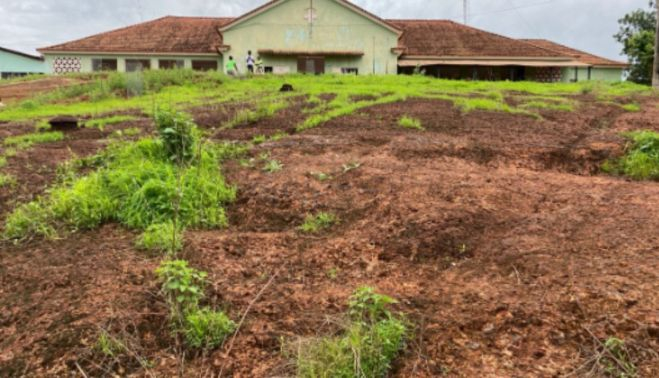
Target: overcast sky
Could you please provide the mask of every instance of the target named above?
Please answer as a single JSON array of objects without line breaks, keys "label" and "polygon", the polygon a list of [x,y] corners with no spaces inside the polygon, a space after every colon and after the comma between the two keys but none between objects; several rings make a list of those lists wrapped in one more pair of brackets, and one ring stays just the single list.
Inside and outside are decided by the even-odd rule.
[{"label": "overcast sky", "polygon": [[[38,48],[60,43],[166,15],[195,16],[237,16],[265,2],[266,0],[83,0],[0,0],[0,46],[32,53]],[[638,8],[648,8],[648,0],[469,0],[470,25],[515,38],[545,38],[610,58],[620,58],[621,47],[612,37],[618,30],[617,20],[626,13]],[[384,18],[430,18],[462,20],[462,0],[354,0],[353,2]]]}]

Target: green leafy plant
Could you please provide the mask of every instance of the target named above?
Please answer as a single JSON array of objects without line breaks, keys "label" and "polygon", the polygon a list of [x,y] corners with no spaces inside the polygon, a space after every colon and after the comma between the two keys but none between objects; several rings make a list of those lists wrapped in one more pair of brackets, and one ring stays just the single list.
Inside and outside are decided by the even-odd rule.
[{"label": "green leafy plant", "polygon": [[183,248],[183,235],[182,231],[174,226],[173,222],[167,222],[149,226],[143,234],[137,239],[136,244],[137,248],[148,251],[155,252],[175,253],[179,251]]},{"label": "green leafy plant", "polygon": [[44,208],[39,200],[25,204],[20,206],[11,213],[6,220],[3,238],[10,240],[19,241],[25,240],[31,237],[36,236],[52,239],[57,236],[57,232],[54,227],[50,224],[52,218],[52,214],[49,210]]},{"label": "green leafy plant", "polygon": [[276,160],[268,160],[263,168],[263,172],[264,171],[271,174],[274,173],[281,171],[284,167],[284,165],[280,162]]},{"label": "green leafy plant", "polygon": [[652,131],[635,131],[624,135],[631,141],[631,145],[624,156],[619,159],[610,160],[604,163],[602,167],[605,172],[624,175],[636,180],[659,180],[659,133]]},{"label": "green leafy plant", "polygon": [[191,311],[185,316],[184,333],[187,344],[193,348],[211,350],[221,346],[227,336],[234,332],[236,325],[225,313],[204,308]]},{"label": "green leafy plant", "polygon": [[425,129],[422,125],[420,120],[415,118],[412,118],[407,116],[403,116],[399,121],[399,126],[403,127],[404,128],[417,130],[424,131]]},{"label": "green leafy plant", "polygon": [[620,378],[631,378],[637,376],[637,367],[633,362],[629,351],[624,341],[614,337],[610,337],[603,343],[603,356],[600,363],[602,364],[606,373],[610,376]]},{"label": "green leafy plant", "polygon": [[300,231],[307,233],[317,233],[323,230],[329,229],[334,225],[338,223],[338,218],[334,214],[322,212],[315,215],[308,215],[305,219],[304,223],[300,227]]},{"label": "green leafy plant", "polygon": [[156,111],[155,117],[156,127],[163,143],[165,152],[171,161],[173,161],[180,165],[188,163],[194,156],[195,152],[195,148],[198,144],[198,134],[192,118],[188,114],[170,109],[161,108]]},{"label": "green leafy plant", "polygon": [[193,268],[189,267],[187,261],[181,260],[171,260],[162,262],[155,272],[162,284],[162,291],[166,297],[170,307],[172,319],[179,322],[184,322],[186,314],[198,309],[199,302],[204,296],[204,289],[206,281],[207,273],[199,271]]},{"label": "green leafy plant", "polygon": [[318,173],[313,172],[309,172],[310,176],[311,176],[317,180],[322,182],[327,181],[332,179],[331,175],[321,172],[316,172]]},{"label": "green leafy plant", "polygon": [[341,336],[319,338],[303,341],[297,351],[297,375],[304,378],[331,377],[349,378],[356,377],[385,377],[393,362],[405,345],[405,341],[408,332],[406,323],[403,318],[392,314],[385,306],[396,302],[387,296],[378,294],[371,288],[361,288],[351,297],[349,305],[350,320],[347,324]]},{"label": "green leafy plant", "polygon": [[4,156],[0,156],[0,168],[4,168],[7,164],[7,158]]},{"label": "green leafy plant", "polygon": [[627,111],[628,112],[640,112],[641,110],[641,108],[639,104],[631,103],[629,104],[625,104],[621,106],[623,110]]}]

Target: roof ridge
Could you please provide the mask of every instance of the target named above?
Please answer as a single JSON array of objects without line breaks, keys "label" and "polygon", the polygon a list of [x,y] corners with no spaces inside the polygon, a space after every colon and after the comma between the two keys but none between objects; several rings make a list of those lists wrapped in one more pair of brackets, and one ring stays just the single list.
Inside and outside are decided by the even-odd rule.
[{"label": "roof ridge", "polygon": [[136,24],[129,25],[122,27],[103,32],[98,33],[77,39],[45,47],[36,50],[40,52],[43,50],[47,50],[59,47],[64,45],[78,42],[103,35],[105,34],[117,32],[129,29],[137,26],[141,26],[149,24],[169,18],[175,17],[176,16],[167,15],[158,18]]},{"label": "roof ridge", "polygon": [[13,54],[22,56],[30,59],[43,61],[45,59],[41,56],[38,56],[12,49],[7,48],[0,46],[0,51],[2,51]]}]

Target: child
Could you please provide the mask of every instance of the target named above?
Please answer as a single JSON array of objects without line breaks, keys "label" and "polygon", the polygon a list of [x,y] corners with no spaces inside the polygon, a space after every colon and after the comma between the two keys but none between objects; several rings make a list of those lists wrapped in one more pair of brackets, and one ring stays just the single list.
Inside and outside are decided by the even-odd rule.
[{"label": "child", "polygon": [[248,51],[248,55],[246,59],[247,66],[248,72],[252,74],[254,73],[254,69],[255,61],[252,55],[252,51]]},{"label": "child", "polygon": [[228,61],[226,65],[226,70],[228,75],[233,76],[235,76],[238,72],[237,64],[236,63],[233,57],[234,56],[230,56]]}]

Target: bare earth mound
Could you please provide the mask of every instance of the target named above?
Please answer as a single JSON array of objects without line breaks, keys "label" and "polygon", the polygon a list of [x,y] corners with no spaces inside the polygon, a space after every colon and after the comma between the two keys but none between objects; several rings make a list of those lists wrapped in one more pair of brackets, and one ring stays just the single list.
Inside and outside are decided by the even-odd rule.
[{"label": "bare earth mound", "polygon": [[[574,113],[547,112],[541,122],[527,116],[485,112],[461,113],[444,101],[414,100],[369,108],[302,133],[258,146],[253,169],[232,161],[224,168],[228,181],[239,187],[239,200],[230,207],[230,228],[224,231],[189,232],[183,258],[210,275],[207,302],[225,308],[236,320],[272,276],[275,280],[251,309],[230,353],[220,350],[208,355],[187,356],[184,376],[209,376],[223,370],[224,376],[245,377],[290,376],[292,363],[281,353],[300,337],[331,334],[335,329],[330,317],[344,311],[347,297],[359,285],[370,285],[400,301],[397,306],[415,325],[413,338],[395,367],[393,377],[471,376],[502,377],[586,375],[599,348],[598,342],[612,336],[625,340],[642,377],[659,376],[659,215],[659,185],[655,182],[632,182],[599,174],[599,167],[605,159],[621,154],[624,144],[618,133],[639,128],[659,130],[659,107],[648,101],[640,113],[625,113],[618,107],[585,101]],[[108,366],[120,374],[176,376],[182,366],[168,337],[167,313],[152,272],[160,260],[134,251],[132,233],[110,224],[97,231],[79,233],[60,241],[33,241],[21,246],[3,244],[0,262],[0,376],[60,376],[82,370],[93,376],[111,376]],[[95,152],[98,143],[82,137],[105,138],[105,133],[82,130],[64,142],[30,151],[42,171],[26,163],[8,167],[19,178],[37,175],[36,188],[0,189],[3,218],[17,196],[32,197],[54,180],[55,163],[69,158],[68,146],[81,156]],[[216,138],[245,140],[255,135],[294,130],[302,110],[295,106],[272,119],[219,133]],[[104,361],[91,350],[100,327],[131,339],[132,355],[115,362]],[[322,211],[336,213],[341,223],[329,231],[312,237],[297,231],[305,216]],[[411,131],[396,126],[403,114],[420,119],[426,131]],[[271,174],[263,171],[262,153],[283,163],[283,171]],[[320,182],[311,173],[324,173],[332,178]],[[204,109],[200,117],[213,120],[212,109]]]}]

